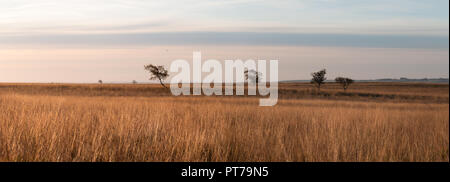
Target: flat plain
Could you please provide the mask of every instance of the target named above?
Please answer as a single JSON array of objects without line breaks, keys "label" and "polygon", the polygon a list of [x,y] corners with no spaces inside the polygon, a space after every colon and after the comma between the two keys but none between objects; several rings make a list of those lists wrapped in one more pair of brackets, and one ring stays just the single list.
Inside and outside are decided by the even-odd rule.
[{"label": "flat plain", "polygon": [[279,103],[272,107],[258,107],[258,96],[172,96],[169,90],[155,84],[59,84],[3,83],[0,86],[0,161],[301,161],[449,161],[449,84],[401,83],[355,83],[345,92],[336,84],[327,82],[320,92],[308,83],[282,83],[279,87]]}]

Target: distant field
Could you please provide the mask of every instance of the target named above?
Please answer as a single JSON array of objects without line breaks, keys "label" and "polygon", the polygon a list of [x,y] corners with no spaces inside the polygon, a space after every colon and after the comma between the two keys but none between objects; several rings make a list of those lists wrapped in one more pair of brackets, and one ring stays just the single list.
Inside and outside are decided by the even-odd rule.
[{"label": "distant field", "polygon": [[158,85],[105,84],[9,84],[0,84],[0,161],[445,161],[449,162],[449,84],[399,83],[354,83],[346,93],[337,84],[328,84],[319,92],[309,84],[303,83],[280,84],[280,98],[278,104],[273,107],[258,107],[258,96],[217,96],[213,97],[199,96],[189,96],[175,97]]},{"label": "distant field", "polygon": [[[279,97],[282,99],[324,99],[347,100],[377,101],[408,102],[445,103],[449,104],[449,84],[410,83],[357,83],[353,85],[345,92],[342,89],[339,84],[329,83],[319,92],[310,84],[306,83],[284,83],[279,85]],[[128,97],[132,96],[139,97],[151,97],[172,96],[170,91],[166,90],[158,84],[65,84],[10,84],[0,83],[0,93],[10,93],[32,95],[72,96],[86,96],[90,97],[97,96],[113,96]]]}]

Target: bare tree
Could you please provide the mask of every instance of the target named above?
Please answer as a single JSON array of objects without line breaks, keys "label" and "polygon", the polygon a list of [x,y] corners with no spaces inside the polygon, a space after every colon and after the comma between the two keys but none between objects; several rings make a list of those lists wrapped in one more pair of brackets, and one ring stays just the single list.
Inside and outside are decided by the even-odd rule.
[{"label": "bare tree", "polygon": [[160,84],[165,88],[167,88],[163,82],[163,80],[167,78],[169,76],[168,71],[163,67],[165,66],[160,66],[149,64],[144,66],[145,70],[149,71],[151,76],[150,79],[151,80],[159,80]]},{"label": "bare tree", "polygon": [[103,81],[102,80],[98,80],[99,85],[100,84],[103,84]]},{"label": "bare tree", "polygon": [[354,80],[350,78],[342,77],[338,77],[334,79],[336,80],[335,81],[340,84],[341,84],[344,90],[345,92],[346,90],[349,86],[351,84],[355,81]]},{"label": "bare tree", "polygon": [[135,79],[134,81],[133,79],[132,84],[137,84],[138,83]]},{"label": "bare tree", "polygon": [[255,82],[257,84],[261,81],[262,73],[252,69],[250,70],[249,70],[246,68],[244,72],[245,75],[245,79],[248,80]]},{"label": "bare tree", "polygon": [[321,71],[311,73],[312,78],[311,83],[316,85],[319,91],[320,91],[321,85],[326,83],[325,82],[325,81],[327,78],[325,77],[326,73],[326,69],[322,69],[324,70],[319,70]]}]

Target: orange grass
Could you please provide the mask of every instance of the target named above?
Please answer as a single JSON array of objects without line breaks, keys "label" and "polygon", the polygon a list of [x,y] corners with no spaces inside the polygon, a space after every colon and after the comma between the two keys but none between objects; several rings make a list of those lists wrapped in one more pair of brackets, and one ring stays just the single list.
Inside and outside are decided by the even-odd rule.
[{"label": "orange grass", "polygon": [[[45,92],[27,93],[14,92],[3,89],[0,93],[0,161],[445,161],[449,162],[449,103],[443,103],[403,103],[317,99],[280,99],[276,107],[258,107],[258,99],[250,97],[176,97],[166,96],[152,97],[130,96],[90,96],[51,94]],[[87,86],[81,85],[70,85],[74,88]]]}]

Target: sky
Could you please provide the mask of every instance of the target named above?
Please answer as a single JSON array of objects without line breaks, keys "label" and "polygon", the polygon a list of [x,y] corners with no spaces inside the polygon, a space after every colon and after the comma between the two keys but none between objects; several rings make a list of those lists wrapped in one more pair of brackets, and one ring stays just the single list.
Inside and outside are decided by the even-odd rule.
[{"label": "sky", "polygon": [[309,79],[310,73],[322,68],[328,68],[329,78],[336,76],[350,76],[356,79],[367,79],[407,77],[414,78],[449,77],[449,0],[395,0],[263,0],[167,0],[163,1],[139,0],[0,0],[0,82],[95,82],[101,78],[105,82],[129,82],[133,80],[145,82],[148,76],[143,68],[144,64],[154,63],[169,66],[171,61],[178,59],[192,60],[192,51],[201,51],[204,57],[222,60],[229,59],[279,59],[279,80]]}]

